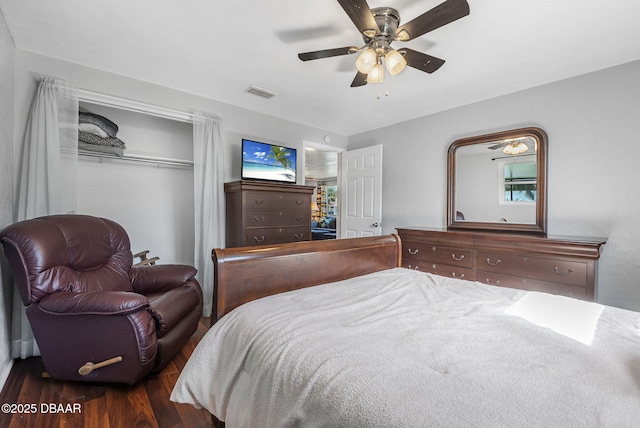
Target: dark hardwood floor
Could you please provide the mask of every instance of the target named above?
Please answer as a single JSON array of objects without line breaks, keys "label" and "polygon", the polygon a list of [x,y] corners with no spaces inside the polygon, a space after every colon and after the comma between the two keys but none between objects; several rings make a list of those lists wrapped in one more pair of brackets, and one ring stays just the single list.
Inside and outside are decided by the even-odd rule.
[{"label": "dark hardwood floor", "polygon": [[37,411],[31,414],[19,413],[0,413],[0,427],[19,428],[71,427],[75,428],[168,427],[214,427],[210,413],[205,410],[199,410],[189,405],[173,403],[168,399],[181,370],[197,344],[208,329],[210,318],[202,318],[198,330],[187,344],[168,366],[159,373],[150,376],[134,386],[67,382],[41,378],[44,367],[39,357],[34,357],[24,360],[16,360],[0,396],[0,403],[35,405]]}]

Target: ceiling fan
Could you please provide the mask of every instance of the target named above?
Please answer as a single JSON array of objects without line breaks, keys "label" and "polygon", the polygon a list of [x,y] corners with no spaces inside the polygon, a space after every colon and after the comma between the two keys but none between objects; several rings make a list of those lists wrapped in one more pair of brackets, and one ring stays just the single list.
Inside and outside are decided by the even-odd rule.
[{"label": "ceiling fan", "polygon": [[383,62],[389,74],[395,75],[402,71],[406,65],[428,73],[433,73],[444,64],[444,60],[407,48],[395,50],[389,46],[395,41],[406,42],[459,19],[469,14],[469,6],[466,0],[448,0],[401,26],[399,12],[391,7],[370,8],[365,0],[337,0],[362,35],[365,44],[361,47],[352,46],[301,53],[297,56],[303,61],[306,61],[351,54],[362,51],[356,62],[357,74],[350,87],[364,86],[368,83],[381,83],[384,78]]},{"label": "ceiling fan", "polygon": [[502,148],[503,153],[510,155],[516,155],[521,154],[525,152],[529,149],[528,145],[534,145],[534,150],[537,151],[537,145],[534,140],[529,137],[519,137],[521,138],[507,139],[503,140],[497,143],[487,147],[490,150],[496,150]]}]

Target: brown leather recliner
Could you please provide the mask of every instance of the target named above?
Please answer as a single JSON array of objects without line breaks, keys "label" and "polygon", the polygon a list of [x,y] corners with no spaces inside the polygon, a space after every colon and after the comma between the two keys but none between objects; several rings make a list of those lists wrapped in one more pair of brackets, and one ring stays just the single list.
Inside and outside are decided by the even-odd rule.
[{"label": "brown leather recliner", "polygon": [[[196,268],[183,265],[158,265],[134,267],[128,234],[120,225],[110,220],[84,215],[54,215],[18,222],[4,229],[0,237],[9,266],[19,290],[47,372],[53,377],[63,380],[124,383],[134,384],[151,372],[160,371],[180,350],[197,329],[202,313],[202,290],[195,277]],[[103,362],[113,363],[100,368],[95,367]]]}]

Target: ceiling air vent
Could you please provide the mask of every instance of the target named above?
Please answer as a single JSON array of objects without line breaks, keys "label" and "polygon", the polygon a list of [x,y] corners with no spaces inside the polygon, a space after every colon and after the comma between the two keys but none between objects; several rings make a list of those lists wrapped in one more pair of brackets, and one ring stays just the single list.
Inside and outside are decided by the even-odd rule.
[{"label": "ceiling air vent", "polygon": [[244,91],[264,98],[269,99],[277,95],[277,93],[267,90],[255,86],[251,86]]}]

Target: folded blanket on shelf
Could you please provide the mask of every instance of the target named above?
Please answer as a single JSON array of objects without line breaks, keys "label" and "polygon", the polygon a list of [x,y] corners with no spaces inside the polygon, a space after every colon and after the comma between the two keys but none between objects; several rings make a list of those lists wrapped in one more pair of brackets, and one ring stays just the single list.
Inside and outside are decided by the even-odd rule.
[{"label": "folded blanket on shelf", "polygon": [[125,144],[121,139],[109,137],[103,138],[91,132],[78,130],[78,149],[101,153],[110,154],[122,157],[125,149]]},{"label": "folded blanket on shelf", "polygon": [[114,155],[119,157],[123,157],[124,153],[124,149],[122,148],[112,146],[98,145],[83,142],[79,140],[78,145],[78,149],[88,151],[99,153]]},{"label": "folded blanket on shelf", "polygon": [[79,124],[91,124],[95,125],[101,129],[110,137],[115,138],[117,134],[118,130],[118,126],[114,123],[108,119],[102,116],[95,114],[87,112],[79,112]]},{"label": "folded blanket on shelf", "polygon": [[84,131],[78,131],[78,138],[81,143],[82,142],[95,145],[116,147],[118,148],[125,149],[125,143],[121,140],[117,138],[108,137],[106,138],[102,138],[92,133]]}]

